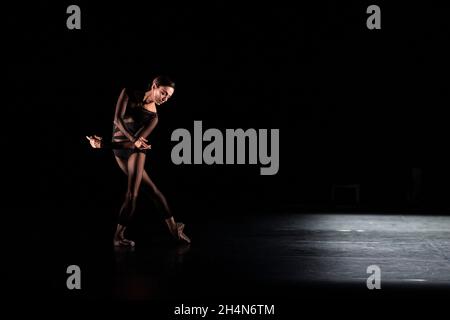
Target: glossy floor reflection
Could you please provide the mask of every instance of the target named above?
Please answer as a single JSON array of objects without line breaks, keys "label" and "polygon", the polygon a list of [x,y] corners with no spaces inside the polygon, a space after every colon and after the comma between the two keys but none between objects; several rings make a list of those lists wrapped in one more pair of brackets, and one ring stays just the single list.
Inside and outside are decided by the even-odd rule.
[{"label": "glossy floor reflection", "polygon": [[374,292],[367,288],[367,266],[376,265],[381,269],[381,295],[395,298],[416,295],[441,295],[450,293],[450,216],[402,215],[379,214],[288,214],[273,216],[249,216],[238,219],[223,218],[187,225],[186,232],[192,237],[192,245],[175,245],[168,241],[154,240],[141,242],[133,249],[116,249],[114,253],[115,259],[115,271],[113,277],[113,298],[121,300],[152,300],[203,301],[238,297],[255,298],[299,299],[304,295],[321,297],[326,296],[332,297],[347,294],[360,297]]}]

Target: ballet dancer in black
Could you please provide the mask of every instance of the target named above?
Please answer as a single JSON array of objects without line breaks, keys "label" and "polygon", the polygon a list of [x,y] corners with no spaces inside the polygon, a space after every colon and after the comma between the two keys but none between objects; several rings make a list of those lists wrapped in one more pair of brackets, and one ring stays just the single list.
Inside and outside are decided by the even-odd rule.
[{"label": "ballet dancer in black", "polygon": [[125,231],[134,213],[141,182],[150,189],[150,195],[157,208],[162,212],[170,232],[177,240],[190,243],[190,239],[184,234],[184,223],[176,223],[165,197],[153,182],[144,167],[147,151],[152,147],[148,142],[148,137],[156,126],[158,121],[157,107],[163,104],[174,94],[175,84],[169,77],[159,76],[152,81],[151,85],[146,92],[124,88],[121,92],[116,105],[112,138],[111,142],[105,143],[102,138],[96,135],[86,137],[93,148],[112,148],[116,161],[120,168],[128,177],[128,186],[124,201],[121,207],[118,222],[113,241],[115,246],[135,246],[135,242],[125,238]]}]

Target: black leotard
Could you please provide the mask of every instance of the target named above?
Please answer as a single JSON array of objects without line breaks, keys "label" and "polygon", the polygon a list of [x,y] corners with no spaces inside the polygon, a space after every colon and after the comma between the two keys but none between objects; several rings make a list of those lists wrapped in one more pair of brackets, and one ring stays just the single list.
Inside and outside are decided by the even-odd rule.
[{"label": "black leotard", "polygon": [[[143,101],[145,92],[141,91],[126,89],[125,92],[128,98],[128,100],[124,114],[121,118],[125,129],[134,138],[142,137],[147,138],[155,127],[158,121],[158,117],[157,113],[148,110],[144,108],[144,103]],[[130,145],[131,140],[121,131],[116,123],[113,125],[112,143],[116,145],[121,143]],[[133,147],[128,148],[126,147],[114,148],[113,151],[116,156],[122,159],[127,159],[132,153],[139,152],[145,153],[147,150],[140,150]]]}]

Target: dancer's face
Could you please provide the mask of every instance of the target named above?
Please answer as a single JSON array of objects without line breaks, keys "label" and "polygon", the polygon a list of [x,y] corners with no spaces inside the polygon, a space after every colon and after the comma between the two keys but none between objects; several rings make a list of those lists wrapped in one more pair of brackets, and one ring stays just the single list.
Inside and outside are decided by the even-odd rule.
[{"label": "dancer's face", "polygon": [[174,92],[174,88],[167,86],[159,86],[153,85],[153,95],[154,101],[156,105],[160,105],[164,103],[172,96]]}]

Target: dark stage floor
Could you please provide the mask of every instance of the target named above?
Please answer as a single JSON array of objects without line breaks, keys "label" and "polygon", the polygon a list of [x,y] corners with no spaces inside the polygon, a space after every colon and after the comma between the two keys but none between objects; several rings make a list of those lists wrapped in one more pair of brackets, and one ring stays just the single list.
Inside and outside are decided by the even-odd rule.
[{"label": "dark stage floor", "polygon": [[[103,298],[124,301],[161,301],[181,303],[246,303],[253,302],[274,303],[281,301],[300,302],[306,299],[377,298],[409,299],[414,298],[432,298],[450,296],[450,216],[429,215],[371,214],[335,214],[286,214],[274,216],[248,216],[238,219],[226,217],[187,225],[186,232],[192,239],[192,245],[175,245],[162,236],[142,234],[134,249],[115,250],[110,264],[114,266],[108,277],[98,278],[88,272],[87,287],[92,299]],[[367,285],[367,266],[377,265],[381,272],[381,289],[368,290]]]}]

